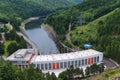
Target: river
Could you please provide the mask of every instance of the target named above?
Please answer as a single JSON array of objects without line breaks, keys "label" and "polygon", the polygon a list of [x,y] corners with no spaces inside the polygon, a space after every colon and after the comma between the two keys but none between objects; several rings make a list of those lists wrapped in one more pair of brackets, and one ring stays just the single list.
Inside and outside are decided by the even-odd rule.
[{"label": "river", "polygon": [[38,47],[39,53],[43,55],[48,54],[58,54],[59,52],[57,48],[55,43],[54,42],[48,35],[46,31],[42,28],[34,28],[32,29],[27,29],[26,32],[27,35],[32,42]]}]

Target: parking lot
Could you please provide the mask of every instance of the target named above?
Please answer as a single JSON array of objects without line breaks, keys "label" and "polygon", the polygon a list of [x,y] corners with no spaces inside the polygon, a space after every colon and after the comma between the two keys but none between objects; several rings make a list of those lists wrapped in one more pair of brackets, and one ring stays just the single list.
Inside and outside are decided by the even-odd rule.
[{"label": "parking lot", "polygon": [[117,67],[118,65],[116,62],[108,58],[105,58],[104,56],[103,61],[103,62],[107,68],[113,67]]}]

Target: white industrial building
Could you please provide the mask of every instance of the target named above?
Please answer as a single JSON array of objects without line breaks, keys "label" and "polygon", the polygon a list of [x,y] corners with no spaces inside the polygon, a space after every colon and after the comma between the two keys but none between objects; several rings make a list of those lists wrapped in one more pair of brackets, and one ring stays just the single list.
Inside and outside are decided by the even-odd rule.
[{"label": "white industrial building", "polygon": [[89,50],[85,50],[81,51],[68,53],[60,54],[43,55],[39,55],[33,58],[32,61],[32,62],[35,66],[37,69],[37,67],[41,69],[42,70],[51,70],[64,69],[68,68],[72,65],[74,66],[72,67],[78,68],[76,67],[81,67],[89,65],[96,63],[100,63],[103,59],[103,54],[100,52],[90,49]]},{"label": "white industrial building", "polygon": [[[25,66],[23,65],[27,65],[27,66],[32,63],[34,64],[35,68],[39,68],[40,69],[44,72],[56,72],[54,73],[65,70],[71,66],[72,64],[74,68],[78,68],[79,66],[79,68],[89,66],[95,63],[97,64],[102,62],[103,58],[103,53],[100,52],[95,50],[91,49],[75,52],[61,54],[57,54],[43,55],[34,55],[34,50],[30,49],[32,50],[26,49],[28,50],[22,49],[24,50],[19,50],[14,53],[10,56],[8,57],[8,61],[9,60],[15,65],[20,65],[21,67],[21,64],[23,68]],[[26,52],[27,50],[27,54],[25,54]],[[26,64],[24,64],[25,62]]]},{"label": "white industrial building", "polygon": [[28,64],[31,64],[31,61],[34,56],[35,56],[35,52],[34,49],[20,49],[18,50],[8,57],[7,56],[7,60],[11,61],[13,64],[21,68],[26,68],[30,65]]}]

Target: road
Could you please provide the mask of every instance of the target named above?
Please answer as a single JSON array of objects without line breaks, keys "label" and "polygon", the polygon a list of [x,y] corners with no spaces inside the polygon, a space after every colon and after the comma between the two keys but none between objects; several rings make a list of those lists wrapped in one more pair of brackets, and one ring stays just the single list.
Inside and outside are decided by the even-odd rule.
[{"label": "road", "polygon": [[21,32],[17,32],[17,33],[19,36],[23,36],[24,40],[29,44],[30,44],[33,49],[35,50],[35,54],[38,55],[38,49],[34,43],[28,38],[23,34]]},{"label": "road", "polygon": [[103,62],[107,68],[109,68],[119,66],[119,64],[118,64],[114,61],[112,59],[106,58],[104,56],[103,61]]},{"label": "road", "polygon": [[26,24],[34,20],[37,20],[41,18],[44,18],[44,16],[39,16],[37,17],[32,17],[25,20],[21,23],[20,28],[21,32],[17,32],[17,33],[19,36],[23,36],[24,40],[26,40],[26,42],[30,44],[33,49],[35,50],[35,54],[38,55],[39,51],[38,53],[38,48],[37,47],[28,37],[25,31],[25,24]]},{"label": "road", "polygon": [[[5,41],[5,32],[2,32],[1,35],[2,35],[2,39],[1,43],[4,43]],[[13,31],[13,26],[9,23],[7,24],[3,24],[10,27],[9,31],[8,31],[9,33],[12,29]]]},{"label": "road", "polygon": [[69,25],[68,33],[66,35],[66,39],[69,41],[71,41],[70,33],[71,29],[71,22]]},{"label": "road", "polygon": [[26,24],[34,20],[36,20],[40,19],[40,16],[36,17],[32,17],[27,19],[22,22],[20,28],[23,28],[21,29],[25,30],[25,24]]},{"label": "road", "polygon": [[[111,70],[116,70],[120,68],[119,64],[116,63],[116,62],[109,58],[104,57],[103,60],[104,65],[105,63],[106,68],[104,72],[102,73],[97,74],[87,78],[88,79],[82,79],[85,80],[93,80],[96,76],[100,76],[104,74],[105,71],[105,73],[110,72],[110,69],[108,68],[111,68]],[[105,79],[103,80],[107,80],[109,79]]]},{"label": "road", "polygon": [[40,16],[36,17],[32,17],[25,20],[21,23],[20,27],[19,27],[22,33],[27,37],[25,30],[25,24],[26,24],[34,20],[39,20],[37,19],[43,18],[43,16]]}]

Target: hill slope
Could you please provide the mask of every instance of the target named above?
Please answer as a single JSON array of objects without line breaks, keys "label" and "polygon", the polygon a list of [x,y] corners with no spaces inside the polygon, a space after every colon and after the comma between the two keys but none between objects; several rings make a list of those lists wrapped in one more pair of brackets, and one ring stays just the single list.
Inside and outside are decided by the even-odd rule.
[{"label": "hill slope", "polygon": [[[105,15],[87,24],[88,25],[79,26],[71,32],[73,39],[78,36],[80,37],[79,38],[84,36],[84,43],[87,41],[91,40],[95,40],[98,36],[99,37],[107,35],[109,38],[109,35],[113,37],[116,36],[116,37],[119,36],[120,32],[120,27],[118,26],[120,26],[119,22],[120,22],[119,16],[120,17],[119,11],[120,13],[120,8],[116,8],[116,9]],[[72,35],[74,34],[77,35],[77,36]],[[82,42],[82,37],[81,40]],[[78,41],[80,42],[79,39]],[[86,35],[88,36],[85,36]]]},{"label": "hill slope", "polygon": [[119,53],[120,51],[120,18],[119,20],[120,14],[119,15],[120,11],[120,8],[118,8],[108,14],[92,22],[91,22],[87,25],[80,27],[76,28],[73,32],[72,30],[71,36],[72,34],[72,42],[76,45],[80,47],[84,46],[83,45],[83,44],[88,43],[90,43],[94,45],[94,48],[100,51],[103,51],[105,54],[104,55],[113,59],[120,63],[120,57],[119,59],[120,55]]},{"label": "hill slope", "polygon": [[[120,14],[120,1],[116,0],[108,0],[110,1],[104,0],[86,0],[86,1],[78,5],[65,10],[61,12],[59,12],[55,14],[50,15],[47,19],[46,22],[47,23],[53,26],[53,27],[56,31],[60,38],[61,39],[66,42],[65,37],[66,32],[67,34],[69,24],[72,24],[72,30],[70,36],[71,34],[71,41],[74,45],[79,47],[80,49],[82,48],[83,50],[83,44],[89,43],[93,45],[94,47],[94,49],[104,52],[104,55],[113,59],[119,63],[120,63],[120,53],[119,55],[120,49],[120,18],[119,20]],[[83,24],[80,24],[81,23]]]},{"label": "hill slope", "polygon": [[[25,1],[30,1],[38,4],[45,8],[52,10],[56,9],[61,8],[67,7],[73,5],[77,3],[75,0],[27,0]],[[81,1],[82,0],[78,1],[81,2]]]},{"label": "hill slope", "polygon": [[84,1],[85,0],[66,0],[71,2],[74,3],[80,3]]},{"label": "hill slope", "polygon": [[68,27],[71,21],[72,26],[73,30],[75,26],[81,25],[89,23],[89,22],[94,20],[110,12],[118,7],[120,7],[120,1],[116,0],[108,0],[110,1],[104,0],[85,0],[84,2],[75,6],[69,8],[63,11],[55,13],[55,14],[50,15],[47,19],[45,23],[47,23],[53,26],[59,36],[62,36],[61,38],[62,40],[65,36],[62,35],[65,35],[67,30],[68,30]]},{"label": "hill slope", "polygon": [[17,24],[21,22],[23,20],[29,17],[35,16],[39,16],[39,15],[41,16],[46,15],[53,11],[54,10],[61,8],[64,8],[75,4],[73,0],[0,0],[0,21],[5,21],[14,23],[14,26],[18,26]]}]

